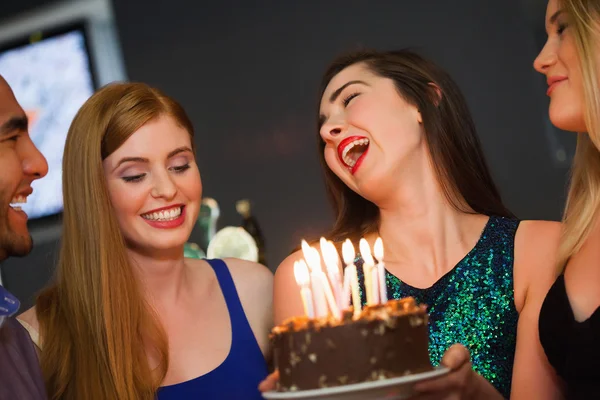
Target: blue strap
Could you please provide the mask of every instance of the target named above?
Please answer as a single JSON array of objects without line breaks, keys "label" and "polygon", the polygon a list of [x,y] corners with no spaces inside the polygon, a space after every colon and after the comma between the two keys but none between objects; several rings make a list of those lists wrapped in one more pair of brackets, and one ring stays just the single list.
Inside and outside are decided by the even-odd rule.
[{"label": "blue strap", "polygon": [[261,400],[262,396],[258,390],[258,385],[268,374],[267,365],[243,310],[232,276],[225,262],[219,259],[206,260],[214,271],[224,297],[230,318],[232,337],[231,349],[227,357],[220,366],[204,375],[188,381],[160,388],[157,400],[211,399],[228,400]]},{"label": "blue strap", "polygon": [[222,259],[208,259],[206,260],[211,266],[215,273],[225,299],[229,314],[231,323],[232,341],[231,353],[235,353],[238,344],[242,338],[248,335],[254,336],[246,317],[232,277],[228,267]]}]

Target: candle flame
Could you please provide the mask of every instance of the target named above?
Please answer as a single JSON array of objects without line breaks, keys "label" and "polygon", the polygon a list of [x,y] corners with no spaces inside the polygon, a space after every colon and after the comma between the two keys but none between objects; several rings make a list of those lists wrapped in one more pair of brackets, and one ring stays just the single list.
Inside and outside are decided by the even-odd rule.
[{"label": "candle flame", "polygon": [[306,263],[302,260],[294,262],[294,273],[297,284],[301,286],[305,286],[309,284],[310,279],[308,269]]},{"label": "candle flame", "polygon": [[308,257],[310,256],[306,256],[310,253],[310,247],[308,243],[303,239],[301,242],[301,246],[304,258],[308,260]]},{"label": "candle flame", "polygon": [[308,245],[308,243],[303,239],[301,245],[304,258],[308,266],[312,271],[317,271],[321,270],[320,254],[316,249]]},{"label": "candle flame", "polygon": [[326,250],[327,244],[327,240],[323,237],[321,237],[320,240],[320,246],[321,252],[323,255],[324,257]]},{"label": "candle flame", "polygon": [[352,242],[348,239],[346,239],[343,244],[342,247],[342,253],[344,262],[347,266],[353,264],[354,259],[355,255],[355,251]]},{"label": "candle flame", "polygon": [[321,271],[321,256],[317,249],[313,247],[310,248],[311,252],[311,258],[309,262],[308,260],[310,268],[314,271]]},{"label": "candle flame", "polygon": [[360,253],[364,262],[370,265],[374,265],[374,261],[372,257],[370,247],[366,239],[362,238],[361,237],[359,244]]},{"label": "candle flame", "polygon": [[375,241],[374,248],[374,255],[376,259],[380,262],[382,262],[384,252],[382,240],[379,236]]},{"label": "candle flame", "polygon": [[339,271],[339,256],[335,247],[333,243],[322,239],[321,244],[321,252],[326,266],[329,271]]}]

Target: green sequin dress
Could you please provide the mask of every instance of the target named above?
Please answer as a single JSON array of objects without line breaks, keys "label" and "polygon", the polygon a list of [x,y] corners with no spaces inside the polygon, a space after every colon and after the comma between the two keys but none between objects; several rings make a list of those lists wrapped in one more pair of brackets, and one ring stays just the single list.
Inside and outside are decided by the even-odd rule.
[{"label": "green sequin dress", "polygon": [[[388,272],[386,274],[388,297],[396,299],[411,296],[415,298],[417,302],[427,304],[429,313],[429,353],[433,365],[438,365],[445,351],[453,344],[460,343],[466,346],[470,351],[474,370],[485,378],[507,399],[510,395],[513,364],[515,352],[518,315],[514,302],[513,274],[514,240],[519,221],[500,217],[490,217],[477,244],[453,269],[428,288],[421,289],[410,286]],[[356,261],[360,283],[361,298],[364,306],[366,301],[364,291],[364,278],[362,272],[362,260],[359,255]]]}]

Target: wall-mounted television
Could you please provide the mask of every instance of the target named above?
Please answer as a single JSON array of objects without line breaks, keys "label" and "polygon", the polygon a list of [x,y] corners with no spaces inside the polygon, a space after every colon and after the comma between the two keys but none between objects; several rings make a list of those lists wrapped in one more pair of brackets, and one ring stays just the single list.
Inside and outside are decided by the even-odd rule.
[{"label": "wall-mounted television", "polygon": [[94,92],[96,86],[84,23],[77,23],[46,31],[36,31],[23,38],[0,44],[0,73],[13,89],[15,96],[29,117],[29,132],[33,141],[48,161],[49,171],[45,178],[35,181],[32,185],[34,191],[23,208],[31,220],[58,214],[63,210],[62,187],[62,156],[67,133],[73,118],[80,107]]}]

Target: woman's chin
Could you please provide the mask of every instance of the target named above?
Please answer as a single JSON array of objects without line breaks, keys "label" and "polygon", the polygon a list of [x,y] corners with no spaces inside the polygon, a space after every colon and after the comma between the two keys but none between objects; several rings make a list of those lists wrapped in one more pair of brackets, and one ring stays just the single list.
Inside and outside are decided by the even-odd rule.
[{"label": "woman's chin", "polygon": [[582,133],[586,133],[588,130],[585,124],[585,121],[582,113],[577,110],[572,109],[572,107],[562,107],[558,104],[553,104],[551,103],[549,111],[549,117],[552,124],[557,128],[564,131]]}]

